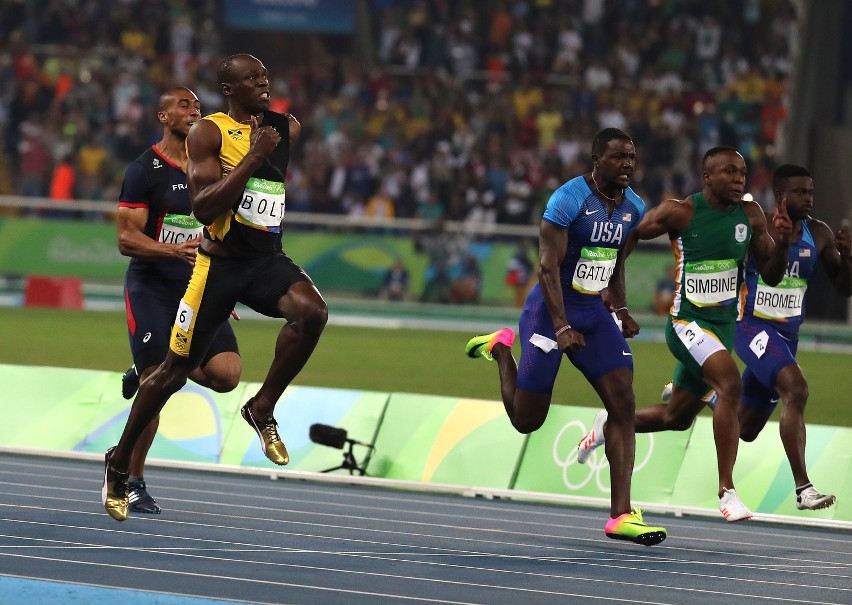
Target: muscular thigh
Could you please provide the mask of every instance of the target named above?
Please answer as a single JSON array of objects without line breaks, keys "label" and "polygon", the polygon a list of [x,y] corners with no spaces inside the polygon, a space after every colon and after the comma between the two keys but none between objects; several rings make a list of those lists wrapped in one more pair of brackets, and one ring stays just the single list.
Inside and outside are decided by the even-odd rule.
[{"label": "muscular thigh", "polygon": [[214,336],[201,363],[204,367],[212,358],[221,353],[235,353],[239,354],[239,349],[237,339],[229,320],[225,320],[216,331]]},{"label": "muscular thigh", "polygon": [[593,384],[600,378],[621,367],[633,371],[633,360],[632,353],[619,327],[602,303],[579,309],[571,309],[568,314],[569,322],[584,335],[585,347],[579,351],[568,356],[573,365]]},{"label": "muscular thigh", "polygon": [[261,314],[270,317],[282,317],[282,313],[278,307],[278,302],[289,290],[295,284],[301,282],[312,283],[309,277],[300,267],[284,254],[279,254],[259,260],[251,269],[253,277],[240,294],[239,301]]},{"label": "muscular thigh", "polygon": [[171,333],[170,349],[180,357],[189,358],[192,367],[197,367],[205,357],[220,328],[225,324],[234,307],[246,277],[245,273],[241,271],[239,261],[207,256],[199,251],[192,276],[178,307]]},{"label": "muscular thigh", "polygon": [[763,323],[748,319],[743,319],[738,325],[735,340],[735,349],[737,354],[765,388],[774,389],[777,376],[781,369],[796,362],[795,356],[798,340],[786,338],[774,328]]},{"label": "muscular thigh", "polygon": [[535,296],[531,294],[528,298],[519,320],[519,335],[521,347],[521,356],[518,364],[517,389],[545,394],[551,394],[561,362],[562,354],[556,346],[554,330],[551,317],[541,296]]},{"label": "muscular thigh", "polygon": [[713,390],[704,380],[702,367],[709,357],[718,351],[730,351],[733,345],[734,324],[717,324],[700,320],[690,321],[674,320],[670,316],[666,328],[666,341],[670,350],[678,361],[673,378],[673,384],[701,398],[707,397]]},{"label": "muscular thigh", "polygon": [[735,340],[736,353],[747,367],[743,377],[744,385],[743,402],[746,406],[771,412],[780,400],[775,386],[778,374],[783,368],[796,363],[795,356],[798,340],[794,338],[787,338],[772,326],[746,317],[738,324]]}]

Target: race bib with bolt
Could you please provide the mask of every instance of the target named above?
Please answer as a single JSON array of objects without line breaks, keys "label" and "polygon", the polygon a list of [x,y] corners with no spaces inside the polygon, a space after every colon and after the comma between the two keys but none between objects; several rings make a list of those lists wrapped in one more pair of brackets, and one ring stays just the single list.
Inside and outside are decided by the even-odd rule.
[{"label": "race bib with bolt", "polygon": [[253,177],[248,180],[242,199],[238,205],[236,212],[236,221],[256,229],[279,233],[285,210],[285,183],[270,181]]}]

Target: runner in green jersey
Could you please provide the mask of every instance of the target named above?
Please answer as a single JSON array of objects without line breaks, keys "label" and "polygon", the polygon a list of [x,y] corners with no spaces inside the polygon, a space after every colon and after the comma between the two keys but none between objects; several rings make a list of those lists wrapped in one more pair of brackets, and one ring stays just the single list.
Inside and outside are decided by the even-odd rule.
[{"label": "runner in green jersey", "polygon": [[[703,160],[704,189],[681,200],[666,200],[648,213],[631,236],[640,239],[652,239],[667,233],[673,248],[677,267],[675,300],[670,310],[666,331],[667,344],[677,360],[673,378],[674,388],[670,401],[637,410],[635,432],[652,432],[688,429],[705,405],[704,398],[714,390],[717,397],[713,423],[718,465],[720,510],[729,522],[749,519],[753,513],[737,498],[732,477],[740,433],[737,409],[743,389],[740,373],[731,353],[736,323],[743,298],[743,269],[746,253],[754,261],[766,283],[772,285],[779,283],[785,272],[792,225],[783,203],[772,219],[779,237],[777,244],[768,233],[765,214],[757,203],[743,200],[746,171],[745,160],[733,147],[716,147],[707,151]],[[623,291],[611,289],[611,305],[624,306]],[[603,441],[603,430],[598,440],[582,440],[579,444],[587,449],[598,447]],[[636,242],[627,242],[625,258]],[[623,276],[623,261],[615,269]]]}]

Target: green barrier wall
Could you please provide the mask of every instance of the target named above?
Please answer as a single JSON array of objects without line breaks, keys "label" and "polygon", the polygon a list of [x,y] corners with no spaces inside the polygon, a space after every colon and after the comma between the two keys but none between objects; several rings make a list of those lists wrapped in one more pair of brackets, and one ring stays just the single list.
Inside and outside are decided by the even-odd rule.
[{"label": "green barrier wall", "polygon": [[[609,466],[603,448],[595,450],[584,465],[576,463],[578,442],[590,429],[596,410],[592,408],[551,406],[546,423],[537,431],[531,434],[514,488],[524,490],[592,497],[609,498],[610,490]],[[672,497],[672,488],[681,472],[684,455],[691,432],[665,433],[637,435],[632,494],[633,499],[638,502],[654,502],[664,504],[676,504]]]},{"label": "green barrier wall", "polygon": [[[120,396],[121,373],[9,365],[0,365],[0,382],[4,387],[0,402],[0,444],[7,446],[103,453],[118,441],[129,413],[130,403]],[[150,451],[149,457],[185,461],[279,468],[262,455],[258,438],[241,417],[238,410],[257,389],[258,384],[242,383],[231,393],[221,394],[190,383],[173,396],[162,412],[158,434]],[[277,416],[283,421],[279,429],[291,455],[290,470],[319,471],[341,464],[343,451],[315,444],[308,439],[310,424],[321,423],[346,429],[351,439],[372,443],[388,398],[388,394],[292,386],[286,391],[279,402]],[[356,447],[354,453],[360,463],[367,463],[368,448]]]},{"label": "green barrier wall", "polygon": [[[589,497],[609,501],[609,468],[602,450],[594,452],[585,466],[576,463],[576,444],[592,423],[594,408],[552,406],[546,424],[530,436],[519,435],[508,423],[501,402],[406,394],[300,387],[289,388],[276,408],[280,432],[292,456],[287,470],[321,471],[341,464],[344,452],[312,443],[308,437],[310,424],[321,423],[344,428],[352,439],[375,445],[375,452],[358,445],[353,452],[370,476],[421,482]],[[39,367],[0,365],[0,384],[5,385],[0,399],[0,445],[27,448],[102,452],[116,442],[127,417],[129,403],[120,397],[120,373]],[[837,505],[822,511],[799,511],[795,508],[792,476],[778,434],[778,424],[770,421],[755,443],[741,443],[735,474],[739,495],[757,513],[852,521],[852,429],[820,426],[808,428],[807,460],[810,477],[819,489],[837,494]],[[259,467],[278,468],[262,456],[257,437],[239,416],[239,408],[259,385],[245,382],[230,394],[217,394],[191,384],[175,395],[162,412],[159,432],[151,452],[152,457]],[[638,435],[632,497],[637,502],[714,510],[718,507],[716,461],[711,418],[701,416],[689,431]]]},{"label": "green barrier wall", "polygon": [[[835,494],[838,500],[835,506],[821,511],[799,511],[795,506],[793,478],[780,440],[778,422],[769,422],[756,440],[751,443],[740,443],[734,477],[738,494],[749,507],[758,512],[817,518],[852,520],[852,429],[821,426],[808,426],[807,433],[806,463],[810,480],[822,491]],[[717,477],[711,418],[701,416],[695,424],[683,461],[683,467],[689,471],[680,473],[674,486],[673,500],[685,506],[715,507],[719,504],[716,495]]]},{"label": "green barrier wall", "polygon": [[511,488],[513,477],[524,445],[524,437],[515,432],[505,417],[502,406],[492,401],[457,399],[419,395],[392,394],[375,444],[377,449],[368,469],[370,475],[396,479],[498,488]]},{"label": "green barrier wall", "polygon": [[[122,283],[128,262],[117,250],[115,226],[111,223],[90,223],[73,221],[0,218],[0,274],[66,276],[105,282]],[[306,269],[321,290],[362,295],[374,295],[382,289],[384,272],[396,257],[401,257],[411,273],[410,291],[416,299],[423,291],[428,258],[415,250],[413,238],[374,232],[362,233],[288,232],[284,236],[285,249],[292,258]],[[468,250],[479,259],[483,275],[482,300],[505,305],[513,305],[513,291],[505,283],[506,267],[516,247],[509,243],[487,244],[474,242]],[[651,310],[654,286],[671,262],[671,253],[639,251],[631,255],[628,278],[630,306],[638,310]]]}]

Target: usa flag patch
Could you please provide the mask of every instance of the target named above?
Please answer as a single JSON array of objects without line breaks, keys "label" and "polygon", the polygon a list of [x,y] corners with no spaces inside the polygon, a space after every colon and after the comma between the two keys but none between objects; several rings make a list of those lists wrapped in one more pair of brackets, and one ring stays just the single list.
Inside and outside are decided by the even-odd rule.
[{"label": "usa flag patch", "polygon": [[810,257],[811,255],[811,249],[809,248],[801,248],[799,252],[799,256],[802,257]]},{"label": "usa flag patch", "polygon": [[632,214],[630,213],[625,213],[622,220],[625,221],[631,221],[632,219]]}]

